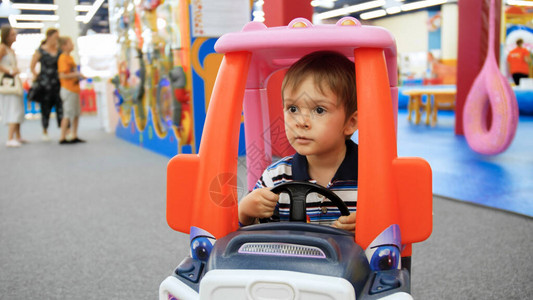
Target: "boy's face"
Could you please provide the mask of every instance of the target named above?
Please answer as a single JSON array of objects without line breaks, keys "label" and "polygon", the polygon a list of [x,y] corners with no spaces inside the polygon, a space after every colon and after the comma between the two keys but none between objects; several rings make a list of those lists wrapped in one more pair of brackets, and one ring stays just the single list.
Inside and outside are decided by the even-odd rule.
[{"label": "boy's face", "polygon": [[307,77],[302,84],[294,89],[286,89],[284,93],[284,106],[285,128],[286,134],[289,142],[298,153],[302,155],[310,156],[314,155],[320,157],[344,148],[346,136],[353,134],[357,128],[357,112],[350,117],[346,118],[344,106],[338,101],[337,96],[328,89],[324,90],[325,94],[322,94],[311,77]]},{"label": "boy's face", "polygon": [[73,48],[73,44],[71,40],[69,38],[64,45],[63,48],[64,51],[67,52],[72,51],[74,47]]}]

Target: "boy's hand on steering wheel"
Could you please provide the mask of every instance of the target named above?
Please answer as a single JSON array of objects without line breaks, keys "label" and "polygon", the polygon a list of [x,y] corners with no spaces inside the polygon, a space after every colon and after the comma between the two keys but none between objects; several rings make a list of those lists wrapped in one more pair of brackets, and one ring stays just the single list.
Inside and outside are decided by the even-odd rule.
[{"label": "boy's hand on steering wheel", "polygon": [[268,188],[262,188],[260,189],[256,189],[243,198],[240,202],[238,207],[239,213],[239,221],[244,225],[249,225],[255,223],[256,218],[268,218],[272,216],[277,203],[279,199],[279,195],[274,193]]},{"label": "boy's hand on steering wheel", "polygon": [[337,228],[342,229],[353,232],[355,232],[355,216],[356,214],[357,213],[353,212],[349,214],[351,215],[346,216],[342,216],[336,221],[332,224],[332,226]]}]

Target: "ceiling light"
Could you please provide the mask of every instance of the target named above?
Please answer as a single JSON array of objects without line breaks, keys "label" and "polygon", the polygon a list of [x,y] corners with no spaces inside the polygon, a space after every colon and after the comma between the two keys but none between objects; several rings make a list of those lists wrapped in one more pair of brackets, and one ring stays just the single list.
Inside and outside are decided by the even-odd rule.
[{"label": "ceiling light", "polygon": [[15,3],[11,4],[11,6],[16,9],[25,10],[46,11],[54,11],[58,9],[58,5],[50,4],[42,4],[22,3]]},{"label": "ceiling light", "polygon": [[55,15],[32,14],[31,14],[24,14],[20,15],[14,15],[13,17],[18,21],[22,20],[23,21],[41,21],[56,22],[59,20],[59,16]]},{"label": "ceiling light", "polygon": [[321,7],[330,9],[334,7],[335,5],[335,3],[333,3],[337,0],[312,0],[311,2],[311,6],[316,7]]},{"label": "ceiling light", "polygon": [[315,19],[321,20],[330,18],[338,16],[346,15],[357,12],[374,8],[382,6],[386,4],[386,0],[377,0],[375,1],[371,1],[359,4],[338,9],[327,11],[323,13],[316,14]]},{"label": "ceiling light", "polygon": [[533,6],[533,1],[517,0],[507,0],[507,4],[509,5],[522,6]]},{"label": "ceiling light", "polygon": [[360,14],[360,18],[364,20],[366,20],[381,17],[386,15],[387,14],[385,10],[381,9],[379,10],[375,10],[373,11]]},{"label": "ceiling light", "polygon": [[406,11],[418,9],[432,6],[439,5],[443,4],[447,2],[447,0],[423,0],[425,1],[421,1],[405,4],[401,6],[402,11]]},{"label": "ceiling light", "polygon": [[21,29],[42,29],[44,26],[45,25],[41,22],[26,22],[22,23],[17,23],[13,26],[11,26],[12,28]]},{"label": "ceiling light", "polygon": [[25,22],[21,23],[17,21],[19,19],[20,15],[10,15],[8,18],[10,25],[12,28],[23,29],[40,29],[44,27],[44,24],[41,22]]},{"label": "ceiling light", "polygon": [[100,8],[104,1],[105,0],[96,0],[90,8],[88,12],[83,16],[79,18],[78,17],[74,18],[78,21],[80,21],[86,24],[90,22],[99,8]]},{"label": "ceiling light", "polygon": [[75,5],[74,10],[77,11],[82,12],[86,12],[90,10],[92,6],[93,5]]},{"label": "ceiling light", "polygon": [[390,7],[386,9],[387,14],[394,14],[398,13],[402,11],[401,8],[402,7],[396,6],[392,7]]}]

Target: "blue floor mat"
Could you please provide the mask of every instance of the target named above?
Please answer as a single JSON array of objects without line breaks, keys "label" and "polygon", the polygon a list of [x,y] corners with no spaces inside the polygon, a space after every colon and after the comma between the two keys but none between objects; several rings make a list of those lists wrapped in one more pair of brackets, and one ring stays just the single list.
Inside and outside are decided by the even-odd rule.
[{"label": "blue floor mat", "polygon": [[407,121],[407,114],[406,110],[400,110],[398,118],[398,156],[411,156],[422,157],[430,163],[433,173],[433,194],[509,211],[533,217],[533,116],[521,116],[516,134],[512,143],[506,151],[498,155],[490,156],[485,156],[472,151],[469,147],[464,136],[459,136],[454,134],[455,118],[453,112],[438,112],[438,124],[434,127],[427,126],[422,122],[416,125]]}]

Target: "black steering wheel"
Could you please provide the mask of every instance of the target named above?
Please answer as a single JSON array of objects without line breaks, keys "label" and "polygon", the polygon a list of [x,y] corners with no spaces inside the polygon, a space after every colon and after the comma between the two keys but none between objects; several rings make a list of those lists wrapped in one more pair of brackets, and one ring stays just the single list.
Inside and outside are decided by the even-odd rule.
[{"label": "black steering wheel", "polygon": [[330,190],[323,187],[317,184],[301,181],[292,181],[283,183],[272,188],[271,191],[277,194],[284,192],[288,194],[290,199],[290,212],[289,216],[291,222],[306,222],[306,198],[308,194],[315,192],[326,197],[339,208],[341,215],[346,216],[350,214],[347,206],[337,195]]}]

